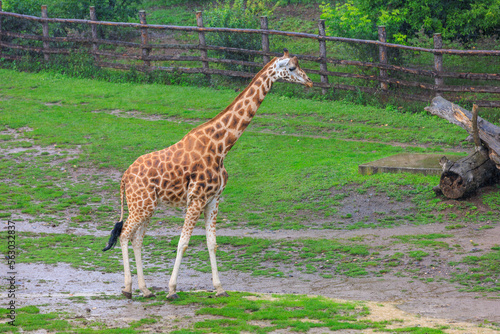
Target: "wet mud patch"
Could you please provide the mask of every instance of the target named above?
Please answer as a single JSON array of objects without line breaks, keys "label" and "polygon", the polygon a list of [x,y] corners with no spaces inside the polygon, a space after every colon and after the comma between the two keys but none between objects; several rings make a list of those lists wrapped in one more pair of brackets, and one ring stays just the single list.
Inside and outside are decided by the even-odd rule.
[{"label": "wet mud patch", "polygon": [[[472,294],[458,294],[452,286],[445,284],[413,282],[392,276],[362,279],[338,278],[332,281],[312,275],[290,278],[255,277],[245,273],[230,271],[223,274],[222,279],[225,287],[233,296],[235,291],[246,291],[258,294],[242,298],[251,301],[277,301],[281,294],[306,294],[311,296],[320,295],[331,298],[340,303],[359,300],[368,300],[360,303],[360,307],[367,306],[369,313],[360,321],[389,321],[388,329],[412,327],[444,328],[443,333],[493,333],[497,331],[486,327],[480,328],[476,325],[485,321],[500,321],[498,314],[499,300],[478,299]],[[201,321],[222,319],[216,316],[196,315],[201,306],[194,303],[186,305],[173,304],[165,301],[163,292],[167,289],[169,276],[161,274],[150,274],[146,276],[146,284],[163,297],[145,300],[139,297],[137,289],[131,301],[121,295],[123,277],[121,273],[102,273],[98,271],[87,271],[76,269],[64,264],[53,265],[35,264],[19,264],[18,271],[18,306],[23,307],[29,305],[37,305],[43,313],[56,312],[77,323],[87,322],[90,326],[95,322],[105,323],[108,328],[125,328],[137,321],[153,318],[158,320],[142,328],[167,331],[191,327]],[[179,291],[209,291],[208,296],[213,294],[210,279],[211,273],[195,273],[191,270],[182,268],[179,283]],[[305,322],[315,323],[314,319],[303,318]],[[368,329],[352,332],[371,333]],[[266,320],[259,324],[265,326],[270,325]],[[308,333],[316,333],[312,328]],[[181,298],[189,298],[183,294]],[[134,288],[136,283],[134,275]]]},{"label": "wet mud patch", "polygon": [[[422,231],[413,226],[373,231],[369,234],[360,234],[367,231],[332,231],[330,235],[318,230],[306,235],[287,231],[269,231],[263,235],[250,234],[253,238],[241,239],[237,230],[222,230],[218,235],[218,258],[220,274],[225,288],[229,290],[272,293],[301,293],[355,300],[398,302],[400,308],[424,316],[453,319],[457,321],[500,321],[495,311],[500,307],[500,295],[495,282],[495,272],[476,270],[482,266],[481,262],[463,262],[464,258],[473,256],[478,260],[497,253],[491,249],[498,249],[498,226],[488,230],[479,230],[472,226],[448,233],[443,223],[438,231],[438,225],[424,226]],[[23,243],[24,236],[20,231],[18,245],[21,258],[32,258],[31,263],[19,263],[20,272],[28,273],[19,281],[33,294],[76,293],[119,294],[123,281],[120,249],[104,253],[100,253],[110,230],[92,235],[87,234],[77,237],[50,235],[30,235],[30,244]],[[156,237],[146,237],[142,253],[147,285],[157,291],[167,291],[170,272],[173,266],[179,231],[169,229],[165,235],[158,235],[162,230],[155,230]],[[202,228],[196,230],[183,260],[178,287],[180,291],[211,290],[211,271]],[[48,242],[51,246],[49,252],[59,252],[58,266],[39,263],[48,255],[42,252]],[[462,278],[455,280],[456,274],[469,275],[486,275],[484,283]],[[75,269],[70,264],[74,262],[87,270]],[[138,284],[134,273],[134,287]],[[45,240],[37,246],[39,238]],[[29,276],[35,272],[41,276]],[[140,296],[137,290],[134,297]]]},{"label": "wet mud patch", "polygon": [[[500,200],[497,200],[498,203],[489,203],[488,197],[497,198],[500,188],[500,184],[495,185],[487,185],[480,188],[472,195],[464,199],[448,199],[441,194],[437,196],[442,199],[442,208],[441,213],[447,216],[457,216],[465,214],[467,215],[471,215],[494,213],[498,213],[498,211]],[[488,220],[492,222],[498,221],[498,217],[496,215],[492,215],[491,219]]]},{"label": "wet mud patch", "polygon": [[378,194],[372,189],[370,189],[362,194],[357,191],[349,191],[349,196],[340,201],[339,215],[345,222],[345,224],[360,222],[373,223],[378,223],[382,220],[399,220],[400,224],[408,221],[408,216],[416,212],[416,205],[409,200],[397,200],[384,194]]},{"label": "wet mud patch", "polygon": [[[469,322],[462,322],[454,320],[434,318],[413,313],[403,311],[398,303],[391,303],[369,302],[365,305],[370,309],[370,313],[366,318],[367,320],[374,321],[388,321],[395,320],[400,324],[396,325],[392,324],[386,327],[389,329],[398,329],[404,322],[404,327],[413,328],[423,327],[434,328],[448,328],[444,331],[451,334],[460,333],[476,333],[480,334],[485,333],[498,333],[494,328],[481,328]],[[364,333],[374,333],[370,330]]]}]

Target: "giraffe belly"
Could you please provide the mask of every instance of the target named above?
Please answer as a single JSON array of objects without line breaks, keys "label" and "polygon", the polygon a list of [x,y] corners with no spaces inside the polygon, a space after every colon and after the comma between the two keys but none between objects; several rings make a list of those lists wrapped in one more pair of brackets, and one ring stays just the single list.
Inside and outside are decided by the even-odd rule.
[{"label": "giraffe belly", "polygon": [[186,206],[187,202],[187,186],[188,186],[187,182],[183,182],[183,178],[177,178],[179,179],[172,180],[164,179],[162,183],[161,182],[162,187],[158,189],[157,194],[157,198],[159,203],[170,207],[182,207]]},{"label": "giraffe belly", "polygon": [[171,197],[165,196],[159,196],[158,200],[158,204],[169,207],[175,207],[173,208],[181,207],[185,207],[187,204],[187,195],[181,197],[177,196],[169,196]]}]

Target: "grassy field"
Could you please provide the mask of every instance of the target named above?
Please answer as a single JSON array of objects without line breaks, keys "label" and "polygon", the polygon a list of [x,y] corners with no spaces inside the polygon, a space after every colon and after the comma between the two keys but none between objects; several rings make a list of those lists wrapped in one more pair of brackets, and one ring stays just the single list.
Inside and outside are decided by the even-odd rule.
[{"label": "grassy field", "polygon": [[[440,213],[444,208],[431,191],[439,177],[403,174],[364,176],[357,174],[357,165],[397,153],[441,152],[462,143],[465,135],[461,129],[427,114],[400,113],[396,110],[352,105],[341,101],[329,102],[290,99],[271,95],[266,100],[245,136],[236,144],[226,162],[231,179],[225,193],[222,217],[237,225],[242,223],[263,228],[294,229],[318,225],[313,220],[328,220],[328,228],[334,228],[347,223],[338,213],[341,200],[353,192],[386,196],[395,202],[411,197],[416,211],[380,224],[400,224],[408,221],[427,223],[446,220],[447,216]],[[100,204],[106,201],[93,187],[97,176],[78,172],[78,168],[96,168],[101,171],[104,192],[116,189],[117,180],[106,178],[106,168],[123,172],[139,155],[166,147],[177,141],[194,126],[214,116],[236,96],[232,90],[219,90],[214,99],[214,90],[204,88],[127,84],[107,84],[103,82],[1,71],[6,80],[2,81],[2,122],[5,129],[34,129],[15,136],[5,131],[1,147],[13,151],[1,161],[3,178],[17,177],[15,182],[3,183],[3,209],[14,207],[28,214],[56,214],[63,209],[77,210],[89,220],[94,220],[98,214],[107,221],[114,220],[111,208]],[[31,146],[57,148],[57,155],[48,152],[32,155]],[[471,209],[474,219],[489,219],[490,212],[479,213]],[[53,169],[54,161],[62,161],[59,169]],[[124,118],[130,111],[140,116]],[[87,182],[73,182],[72,176]],[[394,216],[387,212],[381,215],[386,218]],[[153,116],[160,118],[154,121],[147,118]],[[27,162],[18,166],[17,160]]]},{"label": "grassy field", "polygon": [[[484,248],[477,239],[466,244],[457,241],[466,226],[473,226],[481,233],[497,227],[500,198],[497,185],[467,201],[449,201],[435,195],[432,189],[440,177],[409,174],[359,175],[357,165],[398,153],[459,152],[470,146],[464,140],[466,133],[457,127],[426,113],[405,113],[396,107],[381,108],[351,104],[345,101],[319,101],[289,98],[270,93],[250,126],[224,161],[230,177],[220,208],[218,227],[235,232],[236,236],[220,236],[218,256],[220,272],[234,271],[268,279],[314,275],[323,279],[398,276],[413,282],[456,284],[459,289],[477,293],[480,298],[498,298],[500,289],[498,281],[500,250],[497,244]],[[234,90],[108,82],[73,78],[47,73],[31,74],[0,69],[0,214],[2,219],[29,223],[33,230],[17,232],[18,264],[68,264],[77,269],[121,274],[120,254],[99,252],[107,238],[99,231],[109,231],[119,215],[119,182],[122,172],[140,155],[169,146],[195,126],[215,116],[237,96]],[[370,312],[363,304],[335,302],[325,298],[300,296],[274,296],[269,300],[251,294],[234,292],[229,300],[209,299],[206,294],[184,293],[179,303],[194,305],[198,315],[220,317],[194,321],[184,328],[171,329],[186,333],[236,333],[242,331],[267,332],[279,329],[306,331],[312,328],[374,330],[389,331],[396,322],[374,322],[363,318]],[[161,234],[164,229],[175,231],[182,223],[182,211],[158,211],[145,241],[144,256],[146,275],[169,274],[178,238]],[[19,309],[19,320],[24,322],[23,330],[46,329],[71,332],[102,332],[103,324],[91,323],[92,329],[84,330],[79,322],[61,312],[40,312],[40,305]],[[328,237],[328,231],[384,230],[401,226],[420,226],[440,225],[446,232],[397,235],[385,239],[363,236],[339,240]],[[204,236],[193,236],[183,267],[201,273],[210,272]],[[319,232],[316,238],[299,237],[269,239],[258,236],[263,231]],[[152,316],[110,332],[140,331],[161,320]],[[413,333],[445,333],[447,328],[405,327],[403,322],[397,331]],[[148,308],[166,304],[164,292],[154,301],[138,299]],[[33,229],[43,226],[54,229],[55,233],[39,232]],[[294,316],[283,320],[279,315],[284,308]],[[79,235],[63,233],[65,227],[81,231]],[[429,264],[429,274],[418,269],[422,263]],[[243,229],[251,229],[252,237],[237,233]],[[478,254],[470,254],[470,247],[483,247]],[[0,250],[6,252],[6,243],[1,243]]]},{"label": "grassy field", "polygon": [[[195,13],[200,10],[205,14],[205,24],[211,11],[223,2],[189,0],[175,1],[166,0],[154,1],[146,0],[139,5],[140,9],[146,11],[148,23],[186,26],[196,26]],[[317,22],[321,15],[321,1],[289,1],[281,3],[269,17],[269,29],[317,34],[318,30]],[[83,61],[71,57],[52,55],[49,65],[42,61],[41,55],[35,56],[24,53],[26,57],[14,64],[0,59],[0,66],[7,68],[19,68],[23,70],[36,71],[47,66],[61,72],[71,73],[75,76],[94,77],[102,76],[114,78],[107,71],[96,70],[89,57]],[[304,94],[302,89],[288,85],[274,89],[286,97],[301,96],[319,99],[345,99],[358,104],[370,104],[379,106],[387,104],[396,105],[413,111],[421,109],[422,102],[412,101],[405,102],[395,97],[382,98],[376,94],[330,89],[324,97],[317,94]],[[463,56],[444,55],[444,67],[446,71],[465,73],[499,73],[498,56]],[[169,80],[177,84],[201,85],[213,87],[241,87],[241,80],[214,75],[209,79],[199,75],[172,75],[165,73],[148,73],[145,80]],[[378,46],[365,45],[362,49],[350,43],[328,42],[327,47],[328,58],[364,61],[375,61],[378,56]],[[293,54],[318,56],[318,41],[312,40],[270,35],[270,50],[280,52],[285,46]],[[411,68],[433,70],[433,54],[420,52],[400,51],[395,59],[389,58],[391,64]],[[150,42],[154,44],[198,44],[198,35],[193,33],[170,31],[150,33]],[[132,29],[100,26],[100,34],[110,38],[140,43],[140,32]],[[465,107],[471,108],[474,100],[497,100],[496,94],[467,93],[453,94],[443,93],[448,98],[463,103]],[[378,69],[337,64],[328,64],[328,71],[378,76]],[[360,79],[331,76],[328,82],[346,85],[379,87],[379,82]],[[152,49],[152,55],[160,56],[166,51],[169,55],[184,56],[199,56],[199,51],[179,49]],[[491,81],[445,78],[445,85],[494,85]],[[193,61],[154,61],[152,65],[162,66],[199,67],[201,63]],[[499,122],[500,114],[498,108],[482,108],[481,116],[491,122]],[[113,51],[117,53],[136,53],[139,51],[123,46],[100,45],[101,51]],[[399,93],[420,95],[424,92],[419,88],[391,85],[391,89],[395,89]],[[476,42],[475,49],[496,49],[498,43],[493,39],[485,39]],[[393,71],[390,74],[393,79],[416,81],[414,74],[406,74]],[[140,80],[143,75],[133,71],[131,73],[118,75],[123,81]],[[432,48],[432,37],[420,36],[418,46]],[[319,64],[315,62],[301,61],[302,68],[319,70]],[[118,59],[117,63],[142,66],[143,61]],[[462,48],[456,41],[444,41],[444,48]],[[423,77],[419,79],[422,83],[434,84],[433,77]],[[215,51],[209,51],[209,57],[227,57]],[[261,56],[250,56],[249,61],[262,62]],[[309,74],[315,83],[320,81],[319,74]],[[224,68],[225,64],[210,63],[211,68]],[[57,0],[48,2],[49,12],[51,7],[57,7]],[[73,31],[73,25],[54,29]],[[31,41],[33,46],[42,47],[41,41]],[[129,22],[138,22],[138,17],[130,17]],[[34,25],[30,28],[34,34],[39,25]],[[208,42],[215,33],[206,33]],[[17,55],[23,54],[19,49]],[[250,46],[238,45],[243,48]],[[257,66],[253,70],[258,71]]]}]

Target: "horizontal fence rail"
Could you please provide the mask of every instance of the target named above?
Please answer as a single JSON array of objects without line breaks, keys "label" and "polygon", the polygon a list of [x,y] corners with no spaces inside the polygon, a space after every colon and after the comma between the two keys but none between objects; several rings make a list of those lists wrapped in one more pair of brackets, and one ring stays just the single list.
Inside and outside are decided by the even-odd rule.
[{"label": "horizontal fence rail", "polygon": [[[379,27],[379,40],[363,40],[340,37],[326,36],[324,21],[319,19],[318,34],[290,32],[268,29],[267,17],[261,17],[261,29],[245,29],[204,27],[201,11],[196,13],[197,26],[182,26],[147,24],[145,11],[139,11],[140,23],[110,22],[97,20],[94,8],[90,7],[91,20],[77,19],[49,18],[46,6],[42,6],[40,17],[2,11],[0,2],[0,58],[11,60],[19,60],[23,57],[12,50],[43,54],[45,60],[50,60],[50,55],[57,54],[67,55],[83,50],[92,55],[99,66],[123,70],[133,69],[146,72],[159,70],[173,72],[212,75],[224,75],[242,77],[253,77],[256,73],[249,71],[211,68],[209,64],[227,64],[258,68],[262,67],[272,57],[281,56],[283,53],[269,51],[269,35],[316,40],[318,44],[318,56],[294,54],[298,59],[319,64],[319,69],[303,69],[308,73],[318,75],[322,81],[314,82],[314,86],[321,87],[324,94],[329,89],[360,91],[372,94],[391,94],[406,99],[427,101],[436,95],[461,93],[488,94],[488,100],[479,100],[474,96],[474,102],[480,106],[500,108],[500,100],[490,97],[500,93],[500,87],[496,84],[500,79],[500,73],[477,73],[444,71],[443,55],[484,57],[489,56],[495,57],[495,62],[500,63],[500,50],[465,50],[443,49],[441,35],[434,34],[434,49],[401,45],[386,42],[385,27]],[[340,59],[327,56],[327,43],[333,42],[348,43],[354,45],[369,45],[378,48],[378,62]],[[253,50],[223,46],[208,45],[204,36],[209,33],[256,34],[262,36],[261,50]],[[414,65],[410,67],[390,64],[388,60],[388,48],[419,53],[433,54],[434,60],[432,70],[420,68]],[[163,31],[178,31],[198,34],[198,44],[175,44],[151,42],[150,34]],[[97,38],[97,26],[130,28],[140,33],[135,41]],[[1,22],[7,18],[41,23],[42,34],[25,33],[17,31],[8,31]],[[49,23],[69,24],[87,26],[88,33],[83,36],[50,36]],[[263,62],[228,59],[209,56],[208,51],[243,54],[262,57]],[[196,50],[200,52],[200,56],[154,54],[154,50]],[[338,78],[361,80],[365,82],[378,82],[377,86],[357,85],[329,82],[331,77]],[[377,70],[370,73],[355,73],[329,70],[327,66],[353,66],[364,71]],[[173,61],[194,62],[200,63],[202,67],[174,66],[162,66],[161,62],[175,62]],[[127,48],[125,52],[104,50],[99,46],[111,46]],[[445,79],[454,79],[465,80],[466,84],[445,84]],[[53,47],[56,43],[73,43],[73,46]],[[39,41],[36,46],[17,41]],[[402,93],[404,87],[414,89],[410,92]],[[481,81],[481,85],[472,85],[473,81]]]}]

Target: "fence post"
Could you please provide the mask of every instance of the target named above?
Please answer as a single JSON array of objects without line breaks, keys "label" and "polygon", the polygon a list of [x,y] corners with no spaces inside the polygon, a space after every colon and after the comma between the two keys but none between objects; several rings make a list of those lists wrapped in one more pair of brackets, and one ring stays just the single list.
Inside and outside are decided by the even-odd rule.
[{"label": "fence post", "polygon": [[[91,33],[93,42],[92,43],[92,53],[94,54],[94,58],[97,63],[99,61],[99,57],[96,53],[98,52],[98,45],[96,41],[97,39],[97,27],[95,24],[91,24]],[[90,12],[90,20],[93,21],[97,21],[96,12],[95,13],[95,8],[94,6],[90,6],[89,8]]]},{"label": "fence post", "polygon": [[[266,33],[262,33],[262,51],[264,52],[268,52],[270,51],[269,46],[269,35]],[[268,17],[266,16],[262,16],[260,17],[260,21],[261,29],[264,30],[268,30]],[[263,56],[263,61],[264,65],[270,62],[270,57],[266,55]]]},{"label": "fence post", "polygon": [[[327,71],[326,52],[326,41],[324,40],[319,39],[319,48],[321,60],[320,66],[320,70],[323,71]],[[326,36],[325,29],[325,20],[321,19],[318,22],[319,37],[320,36]],[[328,75],[325,74],[321,74],[321,83],[325,83],[328,84]],[[322,89],[322,94],[325,95],[327,91],[327,90],[324,86]]]},{"label": "fence post", "polygon": [[[43,37],[48,39],[49,35],[49,29],[48,22],[44,21],[42,23]],[[41,14],[42,18],[48,18],[47,7],[46,5],[42,5],[41,8]],[[43,39],[43,49],[49,49],[49,44],[48,40]],[[45,52],[44,53],[44,60],[47,61],[49,60],[49,54]]]},{"label": "fence post", "polygon": [[[148,29],[146,28],[141,28],[141,37],[142,51],[142,55],[143,59],[145,59],[149,57],[149,50],[148,46],[147,46],[149,42]],[[147,23],[146,18],[146,14],[144,10],[140,10],[139,13],[140,24],[146,25]],[[149,60],[144,60],[144,62],[146,66],[150,66],[151,64]]]},{"label": "fence post", "polygon": [[[0,16],[0,42],[1,44],[2,36],[2,18],[4,17]],[[2,1],[0,0],[0,12],[2,12],[3,11],[2,6]],[[1,45],[0,47],[0,59],[2,56],[2,49],[3,49]]]},{"label": "fence post", "polygon": [[[206,43],[205,38],[205,34],[203,31],[199,31],[198,34],[200,48],[200,52],[202,60],[203,68],[204,72],[208,70],[209,68],[209,63],[207,60],[208,56],[207,55]],[[203,21],[202,12],[197,10],[196,15],[197,27],[201,28],[205,27],[203,25]]]},{"label": "fence post", "polygon": [[[385,46],[379,46],[379,60],[380,64],[386,64],[388,63],[387,56],[387,47]],[[380,42],[384,42],[384,44],[387,40],[386,35],[386,31],[385,26],[379,26],[378,29],[378,37]],[[380,69],[380,77],[385,80],[388,76],[388,74],[387,70]],[[387,91],[388,89],[388,84],[385,82],[381,82],[380,86],[383,91]]]},{"label": "fence post", "polygon": [[[443,55],[441,54],[434,54],[434,69],[436,70],[437,74],[435,78],[435,84],[436,88],[439,88],[443,86],[444,82],[443,78],[441,77],[441,73],[443,69]],[[434,49],[442,49],[443,44],[442,39],[442,37],[440,33],[436,33],[433,35]],[[435,95],[440,95],[438,91]]]}]

